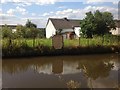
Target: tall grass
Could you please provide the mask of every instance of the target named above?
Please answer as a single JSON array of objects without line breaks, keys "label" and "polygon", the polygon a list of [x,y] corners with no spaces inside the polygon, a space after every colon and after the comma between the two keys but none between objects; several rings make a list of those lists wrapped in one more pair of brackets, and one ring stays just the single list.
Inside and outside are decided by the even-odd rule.
[{"label": "tall grass", "polygon": [[[33,40],[31,39],[27,39],[21,38],[23,39],[13,39],[12,41],[12,45],[16,46],[14,47],[19,47],[24,44],[28,45],[29,47],[33,47]],[[50,39],[35,39],[35,47],[39,45],[47,46],[51,47],[49,46],[52,46],[52,40]],[[2,47],[5,48],[9,46],[8,38],[6,38],[2,40]]]},{"label": "tall grass", "polygon": [[[96,45],[105,46],[120,45],[120,36],[104,36],[104,41],[102,41],[103,39],[103,37],[98,36],[91,39],[81,38],[80,39],[80,46],[98,46]],[[33,47],[33,40],[32,39],[28,39],[20,38],[22,39],[18,38],[20,39],[13,39],[12,41],[12,45],[16,45],[14,46],[19,47],[23,44],[25,44],[29,46],[29,47]],[[52,39],[41,39],[37,38],[36,40],[35,38],[35,47],[41,45],[45,46],[52,47]],[[65,39],[64,42],[64,47],[68,47],[73,46],[71,47],[78,46],[79,46],[79,39],[72,39],[74,40]],[[2,44],[3,48],[6,47],[10,46],[9,45],[8,39],[7,38],[2,40]]]},{"label": "tall grass", "polygon": [[[75,54],[88,53],[86,54],[90,53],[94,53],[99,52],[97,53],[101,52],[100,53],[105,51],[106,52],[110,52],[108,51],[113,52],[114,50],[114,52],[118,51],[119,53],[120,45],[120,36],[109,36],[99,37],[97,36],[91,39],[81,38],[80,39],[80,45],[79,43],[79,39],[70,40],[66,39],[64,41],[64,46],[63,50],[59,51],[60,50],[55,50],[52,46],[52,39],[41,39],[37,38],[35,39],[35,43],[33,47],[33,39],[26,39],[22,38],[14,39],[11,40],[11,45],[9,45],[9,39],[7,38],[3,39],[2,42],[2,50],[4,58],[6,56],[29,56],[34,55],[32,56],[39,55],[58,55],[62,53],[63,54]],[[88,51],[89,48],[89,53]]]},{"label": "tall grass", "polygon": [[[92,39],[80,38],[80,39],[75,39],[75,40],[68,40],[66,39],[66,40],[64,40],[64,46],[79,46],[79,40],[80,40],[80,46],[97,46],[97,45],[100,45],[100,46],[112,46],[112,45],[120,45],[120,36],[104,36],[104,38],[99,36],[96,36],[97,37],[91,38]],[[103,39],[104,39],[104,40]],[[103,40],[103,41],[102,40]]]}]

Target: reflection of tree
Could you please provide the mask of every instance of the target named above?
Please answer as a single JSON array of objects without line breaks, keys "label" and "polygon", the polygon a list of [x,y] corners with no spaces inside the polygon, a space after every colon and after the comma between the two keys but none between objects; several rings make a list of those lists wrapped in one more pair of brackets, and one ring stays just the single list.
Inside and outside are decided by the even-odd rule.
[{"label": "reflection of tree", "polygon": [[[71,63],[75,63],[76,60],[79,64],[79,67],[77,68],[81,68],[84,69],[84,65],[87,69],[87,71],[89,74],[87,75],[93,77],[93,74],[95,79],[96,78],[98,78],[96,77],[100,75],[98,74],[105,74],[105,73],[101,73],[104,72],[106,72],[106,75],[107,75],[107,69],[109,72],[109,68],[112,66],[109,64],[108,65],[109,60],[112,60],[117,59],[116,56],[117,55],[113,55],[111,58],[110,55],[101,56],[99,55],[89,56],[90,55],[86,56],[69,56],[53,57],[47,57],[31,58],[17,59],[13,59],[3,60],[2,63],[3,71],[13,74],[16,73],[23,71],[21,72],[28,71],[26,70],[32,66],[34,66],[35,71],[38,68],[43,67],[43,65],[53,64],[54,65],[53,68],[53,72],[54,74],[56,70],[57,71],[62,72],[63,65],[63,61],[69,60],[66,64],[71,66],[72,68]],[[105,60],[107,64],[103,63],[104,61],[102,60]],[[100,70],[98,73],[97,71],[100,69]],[[59,67],[59,68],[56,67],[60,66]],[[95,74],[96,72],[96,75],[94,75]],[[95,69],[96,68],[98,69]],[[57,70],[58,69],[60,70]]]},{"label": "reflection of tree", "polygon": [[68,81],[66,84],[68,89],[69,88],[71,90],[75,88],[80,88],[80,83],[76,81],[72,80]]},{"label": "reflection of tree", "polygon": [[102,60],[95,61],[97,60],[88,61],[87,59],[87,61],[85,60],[81,61],[80,61],[78,65],[78,69],[82,69],[85,75],[88,79],[88,86],[92,89],[93,88],[92,84],[92,80],[96,80],[97,78],[101,77],[101,78],[109,76],[109,73],[114,66],[113,67],[113,63],[111,63],[108,61],[106,62]]},{"label": "reflection of tree", "polygon": [[95,80],[96,79],[100,77],[106,77],[110,74],[109,73],[114,66],[113,67],[113,63],[108,63],[110,62],[105,63],[104,61],[93,61],[89,62],[85,60],[81,62],[80,62],[78,66],[78,68],[84,69],[83,70],[86,76],[91,78]]}]

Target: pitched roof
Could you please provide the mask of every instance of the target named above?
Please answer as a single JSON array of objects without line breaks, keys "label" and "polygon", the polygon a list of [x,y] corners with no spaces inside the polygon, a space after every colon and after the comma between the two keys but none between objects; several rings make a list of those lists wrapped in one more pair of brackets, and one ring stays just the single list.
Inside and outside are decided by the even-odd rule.
[{"label": "pitched roof", "polygon": [[115,20],[115,23],[118,28],[120,28],[120,20]]},{"label": "pitched roof", "polygon": [[[61,19],[57,18],[49,18],[49,20],[51,20],[54,26],[57,30],[62,29],[70,29],[75,27],[79,27],[80,26],[80,22],[81,20],[70,19],[64,18]],[[120,28],[120,20],[115,20],[115,23],[118,28]]]},{"label": "pitched roof", "polygon": [[61,19],[49,18],[49,21],[50,19],[56,29],[58,30],[61,29],[69,29],[80,26],[80,20],[76,20],[70,19],[65,18]]}]

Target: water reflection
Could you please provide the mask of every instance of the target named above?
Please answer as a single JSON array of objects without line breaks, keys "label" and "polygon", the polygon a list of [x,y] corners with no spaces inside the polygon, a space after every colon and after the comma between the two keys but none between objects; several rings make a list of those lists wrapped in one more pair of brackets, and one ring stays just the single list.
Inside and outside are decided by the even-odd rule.
[{"label": "water reflection", "polygon": [[80,83],[76,81],[71,80],[66,83],[68,88],[80,88]]},{"label": "water reflection", "polygon": [[[56,87],[67,87],[72,85],[71,82],[72,81],[77,82],[76,86],[77,85],[78,87],[80,82],[80,87],[83,88],[89,87],[91,88],[96,87],[94,88],[103,87],[109,87],[109,88],[118,86],[118,68],[119,70],[118,61],[118,56],[116,55],[112,55],[108,54],[110,55],[98,55],[90,56],[92,55],[84,56],[76,56],[50,57],[43,57],[27,59],[15,60],[17,59],[7,60],[3,60],[3,82],[3,86],[5,87],[8,85],[9,87],[13,87],[9,85],[7,83],[14,79],[14,77],[18,78],[18,76],[22,74],[22,77],[25,77],[25,75],[31,76],[33,79],[31,79],[31,82],[32,80],[31,85],[33,82],[36,83],[35,87],[53,87],[52,84],[49,83],[51,78],[53,83],[56,84]],[[41,83],[45,83],[43,82],[42,82],[43,78],[42,77],[46,78],[48,84],[52,86],[47,86],[47,84],[43,85],[44,84],[38,85],[38,82]],[[38,81],[35,82],[34,81],[34,77],[35,79],[37,76]],[[112,84],[108,82],[113,82]],[[26,86],[23,87],[27,87],[27,84]],[[10,80],[9,81],[5,81],[8,80]],[[41,77],[39,76],[42,75]],[[12,76],[13,74],[14,76]],[[28,80],[27,78],[26,80]],[[33,74],[30,74],[31,73]],[[49,76],[46,76],[47,75]],[[50,78],[47,78],[48,77]],[[67,85],[69,86],[66,86]]]},{"label": "water reflection", "polygon": [[108,77],[110,73],[110,72],[113,68],[114,67],[114,63],[112,62],[111,64],[109,60],[106,61],[102,60],[96,62],[96,60],[93,60],[92,63],[88,62],[85,60],[81,62],[79,62],[77,70],[78,69],[82,69],[84,73],[85,77],[87,77],[88,82],[88,86],[91,88],[95,87],[93,86],[93,82],[95,81],[92,81],[98,79],[99,78],[103,78],[101,79]]},{"label": "water reflection", "polygon": [[57,61],[53,61],[52,66],[52,72],[55,74],[61,74],[63,71],[63,60],[55,60]]},{"label": "water reflection", "polygon": [[111,71],[112,68],[113,70],[114,65],[113,61],[111,64],[110,61],[108,61],[100,60],[102,61],[98,60],[100,61],[92,60],[92,62],[89,62],[85,60],[83,61],[79,61],[78,68],[76,69],[82,69],[84,73],[86,76],[87,77],[89,77],[95,80],[96,79],[100,77],[103,78],[103,77],[107,77],[108,76],[110,71]]}]

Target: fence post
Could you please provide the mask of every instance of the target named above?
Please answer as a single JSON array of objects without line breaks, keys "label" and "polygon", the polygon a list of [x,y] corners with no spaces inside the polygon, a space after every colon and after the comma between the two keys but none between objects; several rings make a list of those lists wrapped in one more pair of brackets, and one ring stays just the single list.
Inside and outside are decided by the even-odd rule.
[{"label": "fence post", "polygon": [[79,47],[80,45],[80,36],[79,38]]}]

